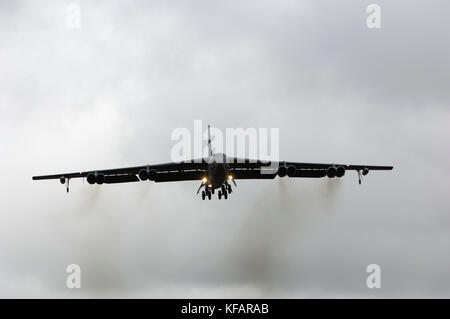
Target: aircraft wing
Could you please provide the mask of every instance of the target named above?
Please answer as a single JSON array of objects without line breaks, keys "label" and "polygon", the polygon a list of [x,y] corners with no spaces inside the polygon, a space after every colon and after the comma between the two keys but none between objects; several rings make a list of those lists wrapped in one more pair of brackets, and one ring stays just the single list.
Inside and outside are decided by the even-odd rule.
[{"label": "aircraft wing", "polygon": [[253,160],[242,158],[228,158],[227,162],[229,166],[229,171],[235,179],[273,179],[277,175],[281,177],[286,176],[293,177],[314,178],[318,178],[327,176],[332,177],[342,177],[346,171],[357,171],[359,176],[368,174],[372,170],[392,170],[394,166],[361,165],[330,163],[316,163],[294,162],[265,162],[257,160]]},{"label": "aircraft wing", "polygon": [[193,180],[201,180],[207,167],[207,163],[202,159],[198,160],[185,161],[177,163],[173,162],[153,165],[148,165],[129,167],[110,169],[105,169],[68,173],[55,174],[49,175],[33,176],[32,179],[36,180],[59,179],[63,184],[67,179],[78,178],[87,178],[88,182],[92,184],[96,182],[111,184],[113,183],[134,182],[150,179],[156,182],[182,181]]},{"label": "aircraft wing", "polygon": [[366,165],[362,165],[344,164],[328,163],[330,164],[318,163],[313,163],[291,162],[284,162],[286,166],[293,165],[298,169],[326,169],[331,166],[333,166],[337,167],[342,166],[347,170],[362,170],[366,169],[373,170],[392,170],[394,166],[386,166]]},{"label": "aircraft wing", "polygon": [[[203,159],[196,159],[188,161],[167,163],[152,165],[147,165],[110,169],[106,169],[47,175],[33,176],[32,180],[38,180],[59,179],[62,184],[67,183],[67,191],[68,189],[68,181],[73,178],[86,178],[89,184],[107,184],[131,182],[137,182],[143,180],[151,180],[157,182],[186,181],[195,180],[199,181],[204,177],[208,167],[208,163]],[[357,165],[328,163],[280,162],[266,162],[241,158],[227,158],[226,161],[228,167],[228,171],[232,176],[233,179],[274,179],[276,176],[285,177],[283,176],[309,178],[332,177],[340,177],[344,176],[346,171],[352,170],[358,172],[359,181],[361,182],[361,175],[367,175],[370,170],[393,170],[392,166]]]}]

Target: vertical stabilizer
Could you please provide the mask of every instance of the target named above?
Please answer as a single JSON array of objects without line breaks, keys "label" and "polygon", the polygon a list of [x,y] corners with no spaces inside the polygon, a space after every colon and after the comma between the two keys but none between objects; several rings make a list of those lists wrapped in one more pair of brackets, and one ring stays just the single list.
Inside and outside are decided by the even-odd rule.
[{"label": "vertical stabilizer", "polygon": [[211,142],[210,129],[210,125],[208,125],[208,149],[210,158],[212,155],[213,157],[213,152]]}]

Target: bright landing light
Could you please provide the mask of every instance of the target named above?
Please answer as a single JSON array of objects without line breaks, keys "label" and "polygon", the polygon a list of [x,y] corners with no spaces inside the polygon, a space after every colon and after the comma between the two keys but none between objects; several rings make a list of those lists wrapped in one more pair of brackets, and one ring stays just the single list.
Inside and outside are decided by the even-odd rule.
[{"label": "bright landing light", "polygon": [[228,177],[228,180],[232,180],[233,178],[234,177],[230,174]]},{"label": "bright landing light", "polygon": [[202,181],[204,185],[207,181],[207,179],[205,176],[202,180]]}]

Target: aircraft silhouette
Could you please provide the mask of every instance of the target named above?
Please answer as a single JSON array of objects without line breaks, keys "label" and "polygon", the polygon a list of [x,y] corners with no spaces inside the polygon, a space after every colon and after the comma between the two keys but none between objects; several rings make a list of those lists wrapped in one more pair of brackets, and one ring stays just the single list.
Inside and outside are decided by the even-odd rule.
[{"label": "aircraft silhouette", "polygon": [[202,190],[201,196],[203,200],[212,198],[217,188],[218,198],[227,199],[232,190],[231,182],[236,186],[236,179],[273,179],[277,176],[281,177],[320,178],[326,176],[330,178],[343,177],[346,171],[352,170],[358,173],[359,184],[361,184],[361,178],[368,174],[370,170],[392,170],[394,166],[353,165],[329,163],[330,164],[316,163],[288,162],[268,162],[243,158],[228,157],[222,153],[213,153],[210,134],[210,128],[208,124],[208,157],[186,161],[131,167],[58,174],[50,175],[32,176],[33,180],[59,179],[62,184],[66,184],[66,189],[69,193],[69,181],[73,178],[85,178],[89,184],[108,184],[143,181],[165,182],[180,181],[201,181],[197,194]]}]

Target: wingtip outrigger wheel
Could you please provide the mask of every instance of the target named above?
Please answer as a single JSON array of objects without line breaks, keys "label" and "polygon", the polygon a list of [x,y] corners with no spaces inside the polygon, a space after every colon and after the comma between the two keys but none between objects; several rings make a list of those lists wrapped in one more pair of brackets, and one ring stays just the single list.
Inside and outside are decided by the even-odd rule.
[{"label": "wingtip outrigger wheel", "polygon": [[358,175],[358,179],[360,186],[361,184],[361,171],[359,170],[357,170]]},{"label": "wingtip outrigger wheel", "polygon": [[69,184],[70,178],[67,178],[66,188],[66,192],[69,193]]}]

